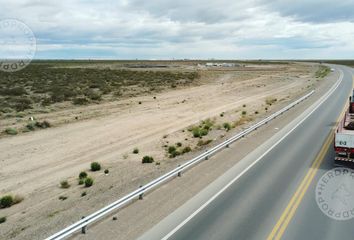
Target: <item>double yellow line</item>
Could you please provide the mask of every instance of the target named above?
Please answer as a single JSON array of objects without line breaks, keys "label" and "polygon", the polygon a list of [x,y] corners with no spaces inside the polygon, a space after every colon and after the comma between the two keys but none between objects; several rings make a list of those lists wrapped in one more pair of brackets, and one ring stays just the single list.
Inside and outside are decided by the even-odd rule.
[{"label": "double yellow line", "polygon": [[[310,168],[308,172],[293,196],[290,201],[286,208],[283,212],[280,218],[277,222],[272,231],[267,238],[267,240],[280,240],[294,215],[313,180],[319,168],[322,163],[327,152],[332,142],[335,129],[332,129],[324,144]],[[344,117],[345,112],[347,107],[347,103],[340,116],[337,120],[337,122]]]}]

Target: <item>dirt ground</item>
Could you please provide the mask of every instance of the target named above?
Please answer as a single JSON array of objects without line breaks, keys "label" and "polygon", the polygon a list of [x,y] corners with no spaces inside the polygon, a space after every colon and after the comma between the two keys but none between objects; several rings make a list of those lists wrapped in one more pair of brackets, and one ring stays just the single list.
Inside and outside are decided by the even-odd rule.
[{"label": "dirt ground", "polygon": [[[166,155],[166,146],[181,142],[183,146],[189,146],[197,151],[204,150],[197,147],[198,138],[194,138],[188,128],[210,117],[215,123],[215,129],[202,139],[215,141],[232,133],[247,125],[240,125],[228,132],[220,126],[226,122],[234,122],[240,119],[244,110],[250,121],[260,119],[278,107],[292,101],[320,84],[322,81],[313,77],[318,68],[316,64],[291,64],[287,65],[255,66],[239,71],[221,71],[215,75],[211,74],[205,75],[198,86],[184,88],[102,104],[63,110],[51,113],[38,114],[36,118],[50,120],[56,127],[48,129],[0,139],[0,194],[19,194],[25,198],[22,202],[6,209],[0,209],[0,216],[7,216],[7,221],[0,225],[0,235],[7,239],[41,239],[58,229],[76,221],[82,215],[92,212],[182,162],[190,158],[195,152],[171,159]],[[90,189],[77,184],[78,173],[85,170],[96,182]],[[89,172],[89,164],[94,161],[100,162],[104,169],[109,169],[110,173],[106,176],[102,170],[98,172]],[[161,165],[151,164],[141,164],[141,158],[146,155],[151,155]],[[67,179],[72,186],[67,189],[61,189],[59,182]],[[277,99],[271,106],[265,102],[270,98]],[[138,154],[132,154],[134,148],[140,149]],[[65,200],[59,200],[60,195],[68,198]],[[86,196],[81,196],[84,191]]]}]

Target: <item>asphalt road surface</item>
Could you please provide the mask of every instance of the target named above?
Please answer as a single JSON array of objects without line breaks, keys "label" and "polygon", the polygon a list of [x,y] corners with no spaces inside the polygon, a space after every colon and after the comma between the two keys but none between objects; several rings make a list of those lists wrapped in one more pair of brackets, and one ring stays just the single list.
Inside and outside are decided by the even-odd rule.
[{"label": "asphalt road surface", "polygon": [[[346,67],[336,66],[337,71],[341,72],[342,80],[336,89],[323,102],[319,101],[308,109],[300,116],[270,139],[223,176],[216,183],[212,184],[153,228],[139,239],[167,239],[180,240],[216,239],[220,240],[227,239],[312,239],[354,239],[354,220],[338,221],[328,217],[317,207],[315,190],[317,183],[323,174],[334,167],[333,162],[334,157],[333,144],[333,130],[339,117],[344,109],[353,85],[352,69]],[[237,153],[237,149],[230,151],[230,157]]]}]

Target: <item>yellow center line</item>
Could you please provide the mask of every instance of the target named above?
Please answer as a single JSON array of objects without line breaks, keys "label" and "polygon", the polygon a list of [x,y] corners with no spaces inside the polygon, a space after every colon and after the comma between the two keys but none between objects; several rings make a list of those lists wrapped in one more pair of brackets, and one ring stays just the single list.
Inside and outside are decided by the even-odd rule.
[{"label": "yellow center line", "polygon": [[[330,132],[330,133],[326,139],[324,144],[310,168],[308,172],[293,196],[274,227],[271,232],[267,238],[267,240],[280,239],[283,235],[288,225],[295,214],[295,213],[313,180],[319,168],[322,163],[327,152],[329,148],[333,138],[334,128]],[[344,116],[347,107],[347,103],[342,112],[337,120],[338,123]],[[353,78],[353,87],[354,85],[354,76]]]}]

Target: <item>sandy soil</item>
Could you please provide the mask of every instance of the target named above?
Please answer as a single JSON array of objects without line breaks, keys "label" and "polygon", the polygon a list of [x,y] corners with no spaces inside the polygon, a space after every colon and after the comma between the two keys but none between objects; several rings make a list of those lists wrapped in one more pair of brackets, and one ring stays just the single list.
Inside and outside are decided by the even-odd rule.
[{"label": "sandy soil", "polygon": [[[189,157],[191,153],[175,159],[168,159],[163,145],[179,141],[186,145],[195,146],[197,142],[186,129],[191,125],[196,124],[207,118],[213,118],[218,124],[239,119],[242,111],[246,110],[251,118],[256,119],[268,114],[278,106],[295,99],[320,83],[313,77],[318,66],[299,64],[292,64],[288,66],[254,67],[245,71],[225,71],[215,77],[208,75],[200,86],[166,92],[151,96],[145,96],[109,103],[39,115],[35,117],[48,119],[58,125],[58,127],[0,139],[0,194],[19,194],[24,197],[24,201],[7,209],[0,209],[0,216],[7,216],[7,222],[0,225],[0,232],[4,239],[40,239],[57,229],[77,220],[82,213],[74,210],[78,208],[92,211],[171,168]],[[77,185],[77,177],[80,171],[87,170],[92,161],[99,161],[105,169],[109,169],[110,173],[107,177],[102,171],[88,174],[95,179],[95,185],[87,189]],[[143,155],[152,155],[161,165],[150,164],[146,165],[140,164]],[[214,140],[228,134],[223,130],[216,130],[208,136]],[[60,189],[59,182],[67,178],[72,186],[68,189]],[[272,106],[266,106],[265,101],[268,96],[279,100]],[[64,125],[65,122],[72,122],[79,114],[79,121]],[[135,147],[139,148],[139,154],[131,154]],[[102,195],[104,199],[96,202],[96,195]],[[69,198],[64,201],[59,200],[58,196],[65,196]],[[79,196],[84,191],[88,194],[83,197]],[[225,113],[222,118],[219,113]]]}]

